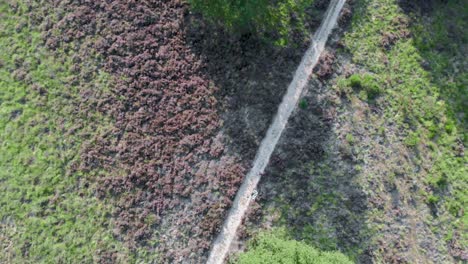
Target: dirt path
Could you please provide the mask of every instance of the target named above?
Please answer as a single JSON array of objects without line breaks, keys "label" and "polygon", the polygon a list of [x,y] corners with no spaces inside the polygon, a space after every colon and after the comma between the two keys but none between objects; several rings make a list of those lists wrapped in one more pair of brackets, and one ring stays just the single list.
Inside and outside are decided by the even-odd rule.
[{"label": "dirt path", "polygon": [[238,228],[244,215],[247,210],[257,185],[265,169],[290,116],[297,104],[301,94],[324,48],[328,38],[332,30],[336,25],[337,19],[346,0],[332,0],[330,4],[324,19],[321,25],[315,34],[311,45],[304,56],[284,97],[279,107],[278,112],[273,121],[260,145],[251,169],[247,175],[238,192],[220,233],[214,242],[207,263],[212,264],[223,263],[229,249],[231,243],[235,237]]}]

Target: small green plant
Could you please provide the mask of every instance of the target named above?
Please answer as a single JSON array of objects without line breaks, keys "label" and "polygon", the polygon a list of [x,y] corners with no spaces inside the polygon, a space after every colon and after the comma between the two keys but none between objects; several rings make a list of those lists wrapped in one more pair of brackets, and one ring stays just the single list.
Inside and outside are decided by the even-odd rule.
[{"label": "small green plant", "polygon": [[299,108],[304,110],[305,109],[307,108],[307,101],[305,99],[301,99],[299,103]]},{"label": "small green plant", "polygon": [[443,176],[442,176],[438,178],[436,182],[437,187],[441,188],[445,188],[448,184],[447,178]]},{"label": "small green plant", "polygon": [[447,122],[447,124],[445,124],[445,130],[447,133],[448,134],[452,134],[452,133],[455,129],[455,125],[453,121],[449,120],[451,121]]},{"label": "small green plant", "polygon": [[433,195],[429,195],[428,199],[427,200],[428,203],[434,205],[438,203],[440,199],[438,196]]},{"label": "small green plant", "polygon": [[352,88],[354,88],[358,89],[362,87],[362,83],[361,76],[357,74],[353,74],[348,78],[349,84]]},{"label": "small green plant", "polygon": [[453,230],[449,230],[445,236],[444,235],[444,240],[447,242],[452,240],[453,238]]},{"label": "small green plant", "polygon": [[376,99],[381,93],[382,91],[380,87],[374,77],[369,74],[362,74],[364,75],[356,74],[352,74],[348,79],[348,85],[355,89],[360,90],[359,97],[364,100],[368,100],[372,101]]},{"label": "small green plant", "polygon": [[374,100],[381,94],[381,90],[379,86],[376,82],[372,80],[373,81],[366,82],[365,87],[366,93],[367,91],[368,99],[370,100]]},{"label": "small green plant", "polygon": [[349,144],[353,144],[355,141],[354,136],[351,134],[347,134],[346,136],[346,140]]}]

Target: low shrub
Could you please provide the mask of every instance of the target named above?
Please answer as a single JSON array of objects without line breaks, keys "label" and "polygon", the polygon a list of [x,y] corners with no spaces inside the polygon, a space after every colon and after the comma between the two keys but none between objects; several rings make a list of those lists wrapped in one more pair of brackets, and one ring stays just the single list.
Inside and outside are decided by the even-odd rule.
[{"label": "low shrub", "polygon": [[369,74],[352,74],[348,79],[348,85],[355,89],[361,90],[360,91],[360,95],[361,99],[373,101],[374,100],[382,93],[382,91],[379,85],[375,79],[374,77]]},{"label": "low shrub", "polygon": [[351,134],[347,134],[346,136],[346,140],[349,144],[353,144],[355,141],[354,136]]},{"label": "low shrub", "polygon": [[299,104],[300,109],[304,109],[303,110],[307,108],[307,101],[305,99],[301,99],[299,103]]},{"label": "low shrub", "polygon": [[353,74],[348,78],[349,84],[352,88],[356,88],[357,89],[362,87],[362,81],[361,76],[357,74]]},{"label": "low shrub", "polygon": [[275,230],[274,232],[261,234],[252,241],[249,246],[248,251],[240,255],[237,263],[240,264],[280,263],[289,264],[323,264],[328,263],[343,264],[352,263],[351,260],[340,252],[326,252],[320,251],[302,242],[289,239],[284,230]]},{"label": "low shrub", "polygon": [[438,203],[440,199],[439,197],[434,195],[430,195],[428,198],[428,200],[427,200],[429,204],[436,204]]}]

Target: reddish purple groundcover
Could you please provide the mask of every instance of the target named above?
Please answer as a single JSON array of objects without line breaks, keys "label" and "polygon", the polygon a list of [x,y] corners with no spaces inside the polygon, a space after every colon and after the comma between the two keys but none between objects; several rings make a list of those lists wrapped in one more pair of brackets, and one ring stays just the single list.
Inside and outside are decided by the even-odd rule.
[{"label": "reddish purple groundcover", "polygon": [[83,167],[87,169],[104,168],[112,173],[99,180],[98,196],[111,197],[116,203],[117,235],[123,239],[132,247],[144,245],[153,234],[158,242],[157,248],[166,262],[182,259],[200,259],[209,247],[213,236],[222,223],[223,217],[244,175],[244,170],[237,159],[224,153],[223,136],[219,133],[220,119],[217,113],[218,103],[214,95],[216,89],[202,72],[204,65],[190,49],[186,42],[183,23],[186,6],[180,1],[138,1],[118,0],[114,1],[56,1],[54,8],[62,16],[58,24],[51,26],[45,35],[47,47],[67,46],[73,48],[69,43],[77,44],[75,52],[90,57],[94,51],[103,59],[102,66],[118,80],[112,90],[112,98],[99,98],[97,107],[115,120],[115,127],[95,139],[95,144],[88,144],[82,155]]}]

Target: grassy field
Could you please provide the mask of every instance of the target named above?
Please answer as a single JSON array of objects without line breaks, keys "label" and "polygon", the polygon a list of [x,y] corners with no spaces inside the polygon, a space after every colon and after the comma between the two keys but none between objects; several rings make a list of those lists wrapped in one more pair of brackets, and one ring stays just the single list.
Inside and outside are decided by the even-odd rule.
[{"label": "grassy field", "polygon": [[126,254],[120,243],[114,241],[109,215],[111,208],[102,201],[96,199],[92,189],[93,175],[97,172],[89,173],[79,171],[80,157],[80,146],[103,128],[107,121],[96,113],[81,111],[82,91],[87,88],[105,90],[109,82],[108,75],[98,71],[88,83],[77,81],[76,74],[72,69],[78,65],[72,62],[71,56],[59,50],[53,55],[44,48],[41,35],[32,24],[31,20],[23,13],[26,7],[19,5],[15,14],[3,0],[0,7],[0,124],[0,263],[91,263],[100,258],[105,258],[107,254],[119,251],[122,257]]},{"label": "grassy field", "polygon": [[[462,1],[418,3],[390,0],[360,0],[353,3],[353,17],[337,45],[335,67],[336,75],[324,83],[325,89],[315,81],[299,110],[289,123],[292,129],[298,130],[296,138],[288,141],[286,132],[279,156],[296,157],[300,162],[285,161],[285,165],[272,170],[272,176],[267,176],[263,187],[266,198],[263,214],[267,225],[274,219],[276,226],[285,226],[292,236],[322,250],[340,250],[356,261],[384,263],[398,261],[412,263],[419,261],[450,262],[463,260],[466,256],[468,218],[466,212],[468,197],[467,159],[464,149],[467,143],[466,125],[468,94],[466,53],[467,49],[468,5]],[[329,126],[319,121],[323,112],[330,112],[336,115]],[[288,150],[287,145],[296,144],[296,141],[309,143],[296,146],[304,150]],[[302,156],[308,156],[310,161],[302,161]],[[310,139],[301,134],[314,134]],[[323,153],[314,156],[307,152]],[[314,97],[326,98],[321,101]]]},{"label": "grassy field", "polygon": [[[405,14],[395,2],[390,0],[358,1],[351,30],[343,39],[352,56],[352,62],[360,67],[366,74],[358,77],[364,79],[369,75],[381,92],[373,97],[379,97],[374,103],[367,89],[354,89],[360,99],[367,99],[370,104],[375,103],[383,109],[385,122],[380,124],[383,128],[395,124],[401,139],[414,155],[411,166],[422,166],[422,170],[411,175],[417,180],[426,183],[428,188],[420,190],[420,194],[430,206],[435,206],[438,210],[439,217],[444,217],[447,212],[452,215],[451,226],[447,232],[448,236],[457,230],[461,237],[460,243],[466,245],[467,239],[464,229],[468,221],[465,212],[468,200],[467,158],[463,153],[463,147],[467,142],[466,126],[467,110],[467,77],[465,52],[468,35],[466,31],[468,24],[468,5],[462,1],[449,1],[445,4],[435,3],[430,12],[421,16],[416,9],[413,14]],[[355,76],[351,76],[341,88],[352,88]]]}]

